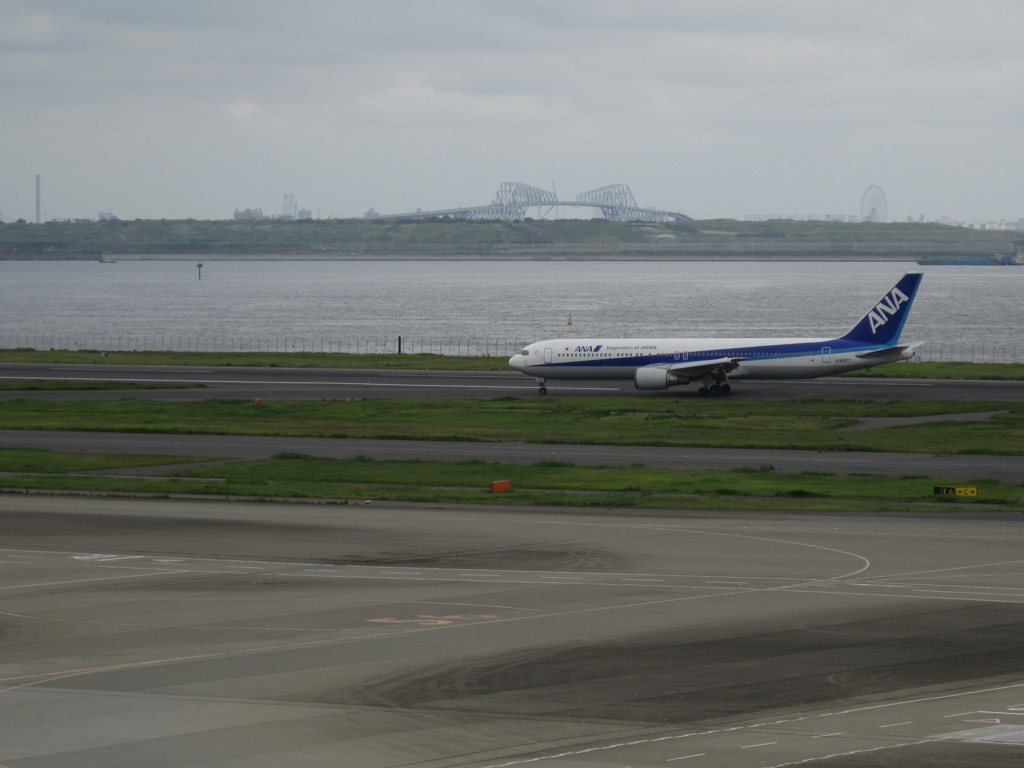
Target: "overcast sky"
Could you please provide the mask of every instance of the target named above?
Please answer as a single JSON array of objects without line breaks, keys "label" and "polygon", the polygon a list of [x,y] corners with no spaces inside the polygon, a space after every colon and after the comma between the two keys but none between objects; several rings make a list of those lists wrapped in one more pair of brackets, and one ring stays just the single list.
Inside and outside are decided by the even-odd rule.
[{"label": "overcast sky", "polygon": [[858,215],[864,189],[877,183],[888,196],[890,218],[1016,219],[1024,215],[1024,4],[1018,0],[518,0],[512,3],[463,0],[0,0],[0,220],[34,219],[34,175],[42,174],[44,218],[89,217],[108,209],[122,218],[230,218],[237,207],[281,213],[284,192],[318,216],[359,216],[370,207],[386,213],[486,204],[503,180],[557,189],[560,199],[611,183],[627,183],[639,203],[707,218],[770,213]]}]

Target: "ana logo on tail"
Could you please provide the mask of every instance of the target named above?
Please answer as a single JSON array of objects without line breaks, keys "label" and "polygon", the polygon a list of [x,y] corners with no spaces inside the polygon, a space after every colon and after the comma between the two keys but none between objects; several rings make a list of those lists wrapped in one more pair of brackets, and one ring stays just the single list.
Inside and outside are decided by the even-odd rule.
[{"label": "ana logo on tail", "polygon": [[872,335],[881,327],[885,325],[890,316],[894,316],[898,311],[899,307],[908,302],[909,298],[897,287],[892,290],[887,297],[880,301],[868,315]]}]

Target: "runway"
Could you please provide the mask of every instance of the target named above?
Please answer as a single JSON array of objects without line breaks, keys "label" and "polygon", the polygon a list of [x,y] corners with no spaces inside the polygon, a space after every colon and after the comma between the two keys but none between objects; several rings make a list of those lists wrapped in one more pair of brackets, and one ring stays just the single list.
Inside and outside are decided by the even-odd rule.
[{"label": "runway", "polygon": [[[453,398],[539,397],[535,380],[516,372],[475,372],[275,368],[195,367],[179,366],[49,365],[2,363],[0,367],[0,381],[30,381],[42,379],[59,379],[83,383],[110,382],[200,386],[192,389],[161,389],[132,391],[131,397],[182,400],[217,398],[339,399],[372,397]],[[873,379],[839,377],[800,381],[737,381],[730,398],[791,399],[795,397],[835,399],[898,399],[1024,401],[1024,382]],[[644,392],[636,390],[632,382],[549,382],[549,399],[559,397],[697,398],[697,387],[676,387],[664,391]],[[38,392],[0,391],[0,398],[120,398],[125,392],[111,391]]]},{"label": "runway", "polygon": [[1024,519],[1008,516],[885,516],[686,512],[664,515],[378,505],[290,505],[3,495],[0,506],[0,764],[12,768],[77,765],[430,767],[728,766],[733,767],[920,765],[1018,766],[1024,756],[1024,678],[1020,664],[1024,633]]}]

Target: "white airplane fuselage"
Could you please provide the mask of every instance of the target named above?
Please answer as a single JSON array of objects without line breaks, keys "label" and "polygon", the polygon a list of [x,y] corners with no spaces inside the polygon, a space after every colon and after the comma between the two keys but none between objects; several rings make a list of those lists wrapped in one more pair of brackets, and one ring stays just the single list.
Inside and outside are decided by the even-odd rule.
[{"label": "white airplane fuselage", "polygon": [[899,345],[899,337],[921,278],[920,273],[907,273],[861,320],[849,333],[842,337],[788,338],[682,338],[629,339],[625,338],[552,339],[529,344],[509,360],[511,368],[539,379],[543,395],[545,380],[634,380],[637,389],[663,389],[696,381],[703,383],[702,393],[728,393],[730,379],[809,379],[846,372],[911,358],[915,345]]},{"label": "white airplane fuselage", "polygon": [[722,339],[703,338],[699,339],[557,339],[531,344],[509,361],[513,368],[527,375],[572,380],[601,379],[633,379],[637,370],[653,364],[724,358],[743,358],[729,375],[729,379],[788,378],[799,379],[836,374],[909,358],[904,350],[894,351],[884,359],[874,358],[869,362],[855,357],[855,352],[836,346],[837,339],[781,338]]}]

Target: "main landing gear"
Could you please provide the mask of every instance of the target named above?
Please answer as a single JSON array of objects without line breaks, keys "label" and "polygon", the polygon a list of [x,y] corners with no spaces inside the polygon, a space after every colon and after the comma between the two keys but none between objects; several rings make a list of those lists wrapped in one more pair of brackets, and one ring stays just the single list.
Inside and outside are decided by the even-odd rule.
[{"label": "main landing gear", "polygon": [[701,387],[697,392],[698,396],[709,396],[728,395],[731,391],[731,385],[727,383],[723,384],[713,384],[710,386]]},{"label": "main landing gear", "polygon": [[724,373],[717,374],[707,373],[700,377],[703,385],[697,392],[698,396],[706,397],[711,396],[728,395],[731,391],[731,387]]}]

